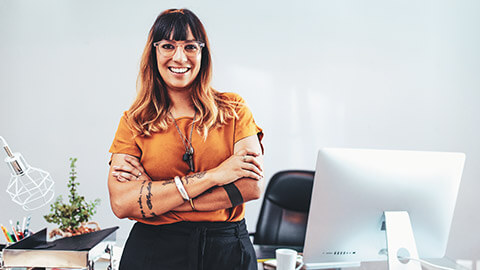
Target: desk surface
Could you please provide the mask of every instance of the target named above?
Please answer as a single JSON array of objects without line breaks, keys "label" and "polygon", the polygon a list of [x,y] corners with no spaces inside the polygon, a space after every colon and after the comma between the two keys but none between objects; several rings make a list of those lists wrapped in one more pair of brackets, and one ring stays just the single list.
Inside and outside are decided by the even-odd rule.
[{"label": "desk surface", "polygon": [[[286,247],[284,246],[276,246],[254,245],[255,250],[259,259],[260,260],[275,257],[275,249]],[[444,258],[440,259],[429,259],[428,261],[436,264],[448,267],[459,270],[472,270],[472,268],[465,267],[459,264],[454,260],[449,258]],[[380,262],[368,262],[362,263],[360,267],[347,268],[350,270],[383,270],[388,269],[387,261],[382,261]],[[109,261],[105,259],[99,259],[95,264],[95,270],[106,270],[109,265]],[[115,257],[115,266],[118,267],[118,263],[121,255],[121,248],[115,247],[114,251]],[[258,269],[275,269],[274,267],[270,267],[259,261]],[[298,251],[300,251],[304,248],[300,247],[292,247]]]},{"label": "desk surface", "polygon": [[267,245],[254,245],[255,252],[258,260],[261,261],[269,259],[274,259],[275,257],[275,250],[279,248],[286,248],[293,249],[300,253],[304,251],[302,246],[287,246]]},{"label": "desk surface", "polygon": [[[275,267],[271,267],[262,263],[269,258],[275,258],[275,250],[278,248],[291,248],[296,250],[299,252],[303,251],[303,247],[299,246],[289,246],[291,247],[282,246],[256,245],[254,245],[255,251],[257,255],[259,262],[259,269],[275,269]],[[454,269],[461,270],[472,270],[474,267],[466,267],[457,263],[454,259],[444,257],[439,259],[426,259],[426,261],[442,266],[447,267]],[[364,262],[358,267],[350,267],[344,269],[353,270],[383,270],[388,269],[388,265],[387,261],[380,261],[376,262]]]},{"label": "desk surface", "polygon": [[[352,268],[348,268],[348,270],[384,270],[388,269],[387,262],[367,262],[358,267]],[[428,260],[437,264],[459,270],[472,270],[471,268],[467,268],[462,266],[458,264],[453,260],[445,258],[444,259],[432,260]],[[108,266],[108,262],[104,261],[98,261],[95,265],[95,270],[106,270]],[[263,269],[270,270],[275,268],[262,265],[264,264],[259,262],[258,267],[259,270]]]}]

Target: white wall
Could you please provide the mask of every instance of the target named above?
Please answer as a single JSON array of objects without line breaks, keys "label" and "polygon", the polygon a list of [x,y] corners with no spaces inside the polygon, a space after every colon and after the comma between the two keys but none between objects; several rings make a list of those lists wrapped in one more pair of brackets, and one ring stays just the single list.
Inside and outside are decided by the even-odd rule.
[{"label": "white wall", "polygon": [[[135,95],[135,83],[140,56],[150,27],[159,11],[173,7],[186,7],[195,11],[204,23],[211,41],[214,61],[214,86],[220,90],[237,92],[247,99],[259,125],[265,129],[265,165],[267,178],[277,171],[290,168],[314,169],[316,152],[321,146],[450,151],[460,151],[468,154],[447,254],[455,258],[480,258],[480,216],[478,195],[480,171],[479,123],[480,107],[480,1],[383,1],[311,1],[283,4],[278,1],[169,1],[144,1],[140,4],[132,1],[72,1],[0,0],[0,134],[6,138],[14,151],[21,152],[32,165],[50,171],[56,182],[56,195],[67,193],[68,157],[78,157],[80,190],[88,199],[103,198],[96,219],[104,227],[120,225],[119,239],[125,239],[132,222],[116,219],[109,208],[106,184],[108,153],[121,113],[128,108]],[[28,214],[12,202],[4,191],[0,196],[0,222],[4,224]],[[254,230],[260,205],[260,201],[248,203],[247,223],[250,229]],[[42,217],[50,208],[46,207],[32,213],[32,227],[37,230],[47,226]],[[6,166],[0,165],[1,187],[6,188],[9,172]]]}]

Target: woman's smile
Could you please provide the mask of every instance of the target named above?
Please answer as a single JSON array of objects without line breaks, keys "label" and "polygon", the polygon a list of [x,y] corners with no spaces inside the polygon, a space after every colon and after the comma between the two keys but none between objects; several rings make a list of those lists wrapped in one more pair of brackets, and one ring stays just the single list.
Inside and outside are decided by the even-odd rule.
[{"label": "woman's smile", "polygon": [[170,67],[168,68],[172,73],[179,74],[184,74],[190,70],[192,68],[186,67]]}]

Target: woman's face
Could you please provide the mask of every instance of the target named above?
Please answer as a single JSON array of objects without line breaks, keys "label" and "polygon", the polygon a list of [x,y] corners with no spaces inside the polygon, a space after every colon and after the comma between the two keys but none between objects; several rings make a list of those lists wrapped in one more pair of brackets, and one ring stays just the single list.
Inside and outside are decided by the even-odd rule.
[{"label": "woman's face", "polygon": [[[158,69],[160,74],[167,86],[168,90],[180,91],[183,90],[189,90],[192,83],[198,75],[201,64],[201,51],[196,55],[186,54],[186,50],[190,49],[185,47],[185,41],[172,41],[168,44],[162,46],[170,46],[174,51],[173,55],[167,56],[161,53],[159,47],[156,47],[156,56]],[[194,38],[190,30],[188,30],[187,37],[187,41],[193,41]],[[176,50],[171,44],[177,45]]]}]

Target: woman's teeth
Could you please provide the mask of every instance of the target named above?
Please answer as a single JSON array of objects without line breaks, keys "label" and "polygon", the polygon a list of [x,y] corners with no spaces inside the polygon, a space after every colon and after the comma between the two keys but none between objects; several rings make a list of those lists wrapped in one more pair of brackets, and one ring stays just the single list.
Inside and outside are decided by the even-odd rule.
[{"label": "woman's teeth", "polygon": [[179,68],[169,67],[169,70],[175,73],[181,73],[179,74],[187,72],[190,69],[188,68]]}]

